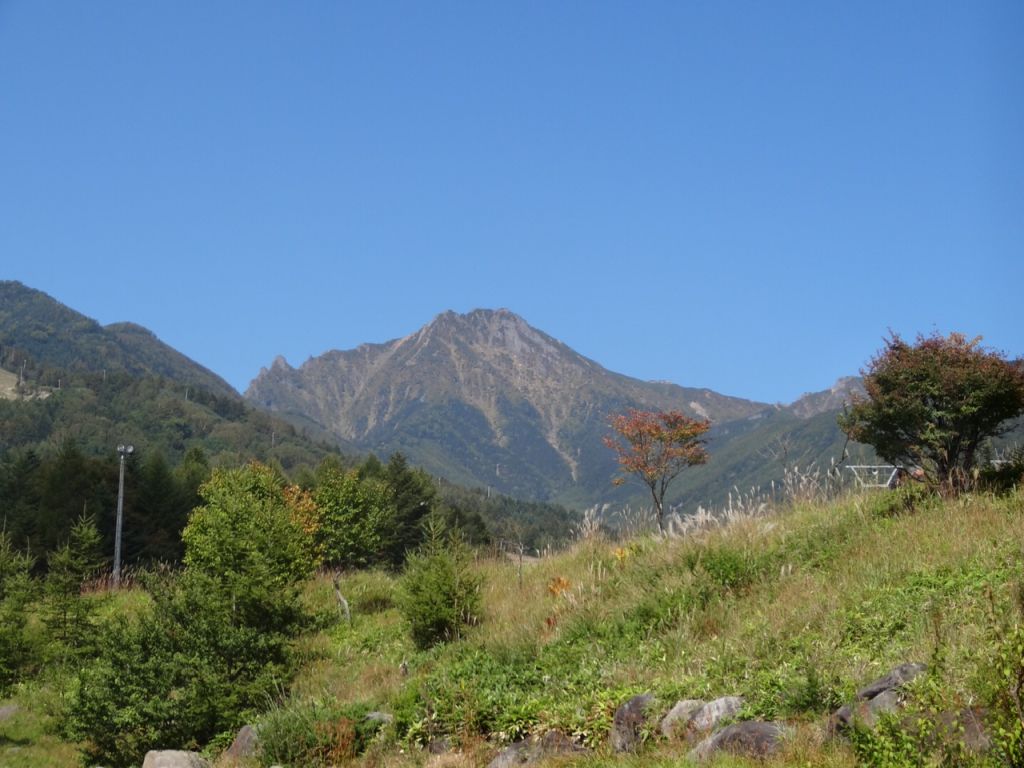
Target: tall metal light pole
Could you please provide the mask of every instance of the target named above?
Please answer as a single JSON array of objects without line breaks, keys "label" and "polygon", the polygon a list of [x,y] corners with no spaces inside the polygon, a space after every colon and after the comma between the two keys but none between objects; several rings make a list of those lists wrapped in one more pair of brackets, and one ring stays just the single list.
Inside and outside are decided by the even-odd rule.
[{"label": "tall metal light pole", "polygon": [[121,575],[121,547],[123,516],[124,482],[126,457],[134,452],[134,445],[118,445],[117,449],[120,459],[119,483],[115,532],[115,543],[113,573],[113,586],[116,590],[120,587]]}]

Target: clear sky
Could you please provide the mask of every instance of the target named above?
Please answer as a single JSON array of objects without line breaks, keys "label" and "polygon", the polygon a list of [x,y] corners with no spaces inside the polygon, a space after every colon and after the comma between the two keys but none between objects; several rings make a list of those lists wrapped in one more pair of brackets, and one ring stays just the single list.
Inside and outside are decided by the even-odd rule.
[{"label": "clear sky", "polygon": [[312,355],[407,335],[446,309],[506,308],[614,371],[768,401],[789,401],[863,367],[890,328],[901,333],[961,330],[1017,357],[1024,350],[1024,1],[831,2],[348,2],[0,0],[0,278],[21,280],[103,323],[132,319],[241,388],[279,353],[296,366]]}]

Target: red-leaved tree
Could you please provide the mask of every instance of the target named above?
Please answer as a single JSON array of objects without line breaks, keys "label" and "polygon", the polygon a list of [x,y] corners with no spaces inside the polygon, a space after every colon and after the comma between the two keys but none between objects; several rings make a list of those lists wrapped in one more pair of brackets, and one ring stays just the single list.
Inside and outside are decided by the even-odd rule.
[{"label": "red-leaved tree", "polygon": [[[610,425],[616,434],[604,438],[605,445],[616,452],[620,468],[624,474],[637,476],[651,491],[660,531],[665,532],[664,513],[664,498],[669,485],[686,467],[705,463],[707,458],[703,436],[710,427],[710,421],[693,419],[678,411],[651,412],[629,409],[627,413],[612,415]],[[619,485],[627,479],[621,475],[614,482]]]}]

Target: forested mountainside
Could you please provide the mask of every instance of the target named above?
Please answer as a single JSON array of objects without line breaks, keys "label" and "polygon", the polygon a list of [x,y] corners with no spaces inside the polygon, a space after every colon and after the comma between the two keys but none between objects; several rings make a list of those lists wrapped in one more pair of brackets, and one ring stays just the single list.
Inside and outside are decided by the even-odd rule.
[{"label": "forested mountainside", "polygon": [[123,371],[137,376],[155,375],[204,389],[217,397],[236,396],[235,390],[223,379],[158,339],[152,332],[134,323],[124,322],[104,326],[55,300],[46,294],[14,281],[0,281],[0,366],[17,371],[28,359],[35,367],[35,383],[57,387],[60,376],[85,372],[104,373]]}]

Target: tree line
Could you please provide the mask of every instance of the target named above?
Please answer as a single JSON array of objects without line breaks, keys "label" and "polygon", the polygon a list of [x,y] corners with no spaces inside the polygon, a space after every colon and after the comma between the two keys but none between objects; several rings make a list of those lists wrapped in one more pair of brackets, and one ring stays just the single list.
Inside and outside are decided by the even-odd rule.
[{"label": "tree line", "polygon": [[[297,471],[294,487],[323,515],[322,538],[326,565],[345,569],[375,566],[400,568],[407,552],[423,540],[422,523],[429,514],[440,516],[447,526],[460,529],[468,543],[487,544],[492,536],[477,507],[440,500],[434,480],[421,470],[410,467],[402,454],[394,454],[385,464],[372,455],[359,464],[331,455],[316,468]],[[46,554],[66,544],[77,520],[87,516],[95,521],[102,551],[112,553],[119,468],[117,455],[89,456],[70,438],[52,453],[29,448],[10,451],[0,457],[0,516],[11,545],[33,558],[35,571],[46,570]],[[123,562],[136,565],[178,564],[183,555],[182,533],[191,511],[200,504],[199,488],[211,478],[210,462],[202,448],[191,448],[175,467],[158,451],[130,458],[126,463],[123,547]],[[272,470],[285,482],[285,473],[277,467]]]}]

